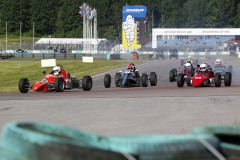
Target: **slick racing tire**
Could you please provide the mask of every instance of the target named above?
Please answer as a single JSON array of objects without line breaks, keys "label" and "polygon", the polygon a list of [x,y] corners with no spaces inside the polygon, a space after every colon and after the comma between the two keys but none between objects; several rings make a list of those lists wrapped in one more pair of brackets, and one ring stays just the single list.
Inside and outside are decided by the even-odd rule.
[{"label": "slick racing tire", "polygon": [[181,60],[181,66],[185,65],[184,64],[184,60],[182,58]]},{"label": "slick racing tire", "polygon": [[120,87],[121,83],[120,85],[120,79],[122,76],[122,74],[120,73],[116,73],[115,76],[115,85],[116,87]]},{"label": "slick racing tire", "polygon": [[91,90],[93,85],[91,76],[84,76],[82,80],[82,87],[84,91],[90,91]]},{"label": "slick racing tire", "polygon": [[148,78],[147,74],[143,73],[141,77],[141,82],[143,87],[147,87],[148,85]]},{"label": "slick racing tire", "polygon": [[225,86],[231,86],[232,78],[232,74],[230,72],[226,72],[224,78],[224,82]]},{"label": "slick racing tire", "polygon": [[174,71],[172,70],[170,70],[169,76],[169,80],[170,82],[174,82]]},{"label": "slick racing tire", "polygon": [[220,87],[221,85],[221,74],[217,73],[216,72],[214,79],[215,87]]},{"label": "slick racing tire", "polygon": [[184,85],[184,75],[181,73],[179,73],[177,77],[177,86],[179,87],[183,87]]},{"label": "slick racing tire", "polygon": [[190,77],[193,77],[193,73],[190,71],[189,73],[188,71],[187,78],[187,86],[191,86],[191,81]]},{"label": "slick racing tire", "polygon": [[151,72],[150,75],[150,82],[151,86],[156,86],[157,82],[157,76],[155,72]]},{"label": "slick racing tire", "polygon": [[29,82],[27,78],[21,78],[19,82],[19,91],[22,93],[27,93],[29,90],[29,86],[30,86]]},{"label": "slick racing tire", "polygon": [[229,65],[228,70],[228,72],[232,73],[232,65]]},{"label": "slick racing tire", "polygon": [[65,88],[65,83],[63,78],[61,77],[57,77],[54,82],[54,87],[56,92],[63,92]]},{"label": "slick racing tire", "polygon": [[104,84],[105,88],[110,88],[111,84],[111,78],[110,74],[106,74],[104,77]]}]

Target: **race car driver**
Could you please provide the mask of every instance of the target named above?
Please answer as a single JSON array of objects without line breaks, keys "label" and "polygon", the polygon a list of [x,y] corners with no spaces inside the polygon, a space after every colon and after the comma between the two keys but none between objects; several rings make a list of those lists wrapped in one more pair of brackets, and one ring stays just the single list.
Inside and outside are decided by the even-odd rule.
[{"label": "race car driver", "polygon": [[136,74],[136,68],[134,64],[132,63],[131,62],[128,66],[127,70],[129,70],[134,78],[139,77],[138,72]]},{"label": "race car driver", "polygon": [[61,68],[57,66],[56,65],[53,69],[52,74],[56,76],[58,76],[60,74],[61,70]]}]

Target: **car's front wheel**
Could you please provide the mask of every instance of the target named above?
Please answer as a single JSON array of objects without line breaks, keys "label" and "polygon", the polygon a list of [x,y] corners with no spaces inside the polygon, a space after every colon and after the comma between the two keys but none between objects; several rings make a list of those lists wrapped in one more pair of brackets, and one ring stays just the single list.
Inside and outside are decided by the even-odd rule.
[{"label": "car's front wheel", "polygon": [[225,86],[231,86],[232,78],[232,74],[230,72],[226,72],[224,78],[224,82]]},{"label": "car's front wheel", "polygon": [[111,84],[111,78],[110,74],[106,74],[104,77],[104,84],[105,88],[110,88]]},{"label": "car's front wheel", "polygon": [[82,87],[84,91],[90,91],[91,90],[93,85],[91,76],[84,76],[82,80]]},{"label": "car's front wheel", "polygon": [[177,77],[177,86],[179,87],[183,87],[184,85],[184,75],[181,73],[179,73]]},{"label": "car's front wheel", "polygon": [[65,83],[63,78],[61,77],[57,77],[54,82],[54,87],[56,92],[63,92],[65,88]]},{"label": "car's front wheel", "polygon": [[29,90],[29,86],[30,86],[29,82],[27,78],[21,78],[19,82],[19,91],[22,93],[27,93]]}]

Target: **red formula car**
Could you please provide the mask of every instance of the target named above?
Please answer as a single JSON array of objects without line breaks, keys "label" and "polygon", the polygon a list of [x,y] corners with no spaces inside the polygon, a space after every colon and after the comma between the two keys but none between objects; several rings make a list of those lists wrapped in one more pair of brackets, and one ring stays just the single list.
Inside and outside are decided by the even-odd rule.
[{"label": "red formula car", "polygon": [[[198,68],[195,73],[194,76],[189,78],[190,79],[190,83],[194,86],[209,86],[213,84],[216,86],[214,87],[220,87],[222,82],[226,85],[224,86],[231,86],[232,78],[232,76],[230,72],[226,72],[225,75],[222,76],[220,73],[215,73],[213,72],[211,67],[207,64],[205,63],[197,66]],[[184,85],[184,78],[182,74],[179,74],[177,77],[177,83],[178,87],[183,87]]]},{"label": "red formula car", "polygon": [[30,81],[26,78],[21,78],[19,82],[19,91],[22,93],[26,93],[31,89],[33,89],[35,91],[51,91],[62,92],[66,89],[78,88],[82,88],[85,91],[90,91],[92,87],[92,78],[89,76],[84,76],[83,79],[77,80],[76,77],[70,77],[70,73],[67,72],[67,70],[63,69],[62,65],[60,65],[60,64],[55,67],[54,67],[52,71],[48,74],[44,71],[43,72],[43,74],[47,75],[39,82],[28,82]]}]

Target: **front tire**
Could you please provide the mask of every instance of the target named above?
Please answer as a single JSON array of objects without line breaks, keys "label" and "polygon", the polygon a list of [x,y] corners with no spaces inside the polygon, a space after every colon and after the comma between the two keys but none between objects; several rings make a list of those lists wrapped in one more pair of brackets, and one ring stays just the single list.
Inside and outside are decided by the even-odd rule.
[{"label": "front tire", "polygon": [[57,77],[54,82],[54,87],[56,92],[63,92],[65,88],[65,83],[63,78],[61,77]]},{"label": "front tire", "polygon": [[110,74],[106,74],[104,77],[104,84],[105,88],[110,88],[111,84],[111,78]]},{"label": "front tire", "polygon": [[216,72],[214,79],[215,87],[220,87],[221,85],[221,74],[217,73]]},{"label": "front tire", "polygon": [[174,82],[174,71],[172,70],[170,70],[169,75],[169,80],[170,82]]},{"label": "front tire", "polygon": [[143,73],[141,77],[141,82],[143,87],[147,87],[148,85],[148,78],[147,74]]},{"label": "front tire", "polygon": [[224,78],[224,82],[225,86],[231,86],[232,78],[232,74],[230,72],[226,72]]},{"label": "front tire", "polygon": [[91,76],[84,76],[82,80],[82,87],[84,91],[89,91],[92,89],[93,83],[92,85],[92,80]]},{"label": "front tire", "polygon": [[177,86],[179,87],[183,87],[184,85],[184,75],[181,73],[179,73],[177,77]]},{"label": "front tire", "polygon": [[27,93],[29,90],[29,86],[30,86],[29,82],[27,78],[21,78],[19,82],[19,91],[22,93]]},{"label": "front tire", "polygon": [[157,76],[155,72],[151,72],[150,75],[150,82],[151,86],[156,86],[157,82]]}]

